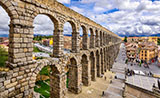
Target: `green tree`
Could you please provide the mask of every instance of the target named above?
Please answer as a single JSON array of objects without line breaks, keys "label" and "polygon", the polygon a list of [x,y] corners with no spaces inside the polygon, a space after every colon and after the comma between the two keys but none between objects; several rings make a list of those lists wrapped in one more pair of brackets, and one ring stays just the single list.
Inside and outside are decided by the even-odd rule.
[{"label": "green tree", "polygon": [[5,67],[5,63],[8,59],[8,52],[5,51],[5,49],[0,47],[0,67]]},{"label": "green tree", "polygon": [[159,46],[160,44],[160,38],[158,38],[157,43]]},{"label": "green tree", "polygon": [[124,42],[127,42],[127,37],[125,35]]}]

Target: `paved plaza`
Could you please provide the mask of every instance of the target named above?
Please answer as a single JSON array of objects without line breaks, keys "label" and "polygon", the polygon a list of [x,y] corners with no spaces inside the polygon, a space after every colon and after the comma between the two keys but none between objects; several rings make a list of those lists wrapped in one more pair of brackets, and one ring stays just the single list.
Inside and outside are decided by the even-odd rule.
[{"label": "paved plaza", "polygon": [[[79,95],[75,94],[74,94],[70,92],[67,93],[65,98],[101,98],[102,96],[102,92],[107,89],[110,83],[110,82],[113,78],[115,74],[109,71],[108,71],[103,75],[105,76],[102,78],[96,78],[96,82],[92,81],[90,86],[82,86],[82,93],[78,94]],[[105,81],[105,78],[104,77],[107,77]]]},{"label": "paved plaza", "polygon": [[149,64],[149,68],[145,68],[144,66],[139,67],[141,66],[135,64],[134,62],[132,66],[131,67],[130,62],[127,67],[130,69],[135,70],[140,70],[144,72],[145,73],[146,72],[147,73],[152,72],[154,74],[160,75],[160,67],[158,67],[156,62],[154,63],[150,65]]},{"label": "paved plaza", "polygon": [[124,58],[125,60],[126,56],[124,55],[125,53],[125,51],[124,44],[121,44],[120,50],[118,56],[115,61],[112,69],[110,70],[112,71],[117,74],[115,75],[117,78],[118,79],[113,79],[109,86],[105,92],[104,96],[102,97],[105,98],[123,98],[124,87],[125,83],[124,84],[125,78],[125,70],[126,66]]}]

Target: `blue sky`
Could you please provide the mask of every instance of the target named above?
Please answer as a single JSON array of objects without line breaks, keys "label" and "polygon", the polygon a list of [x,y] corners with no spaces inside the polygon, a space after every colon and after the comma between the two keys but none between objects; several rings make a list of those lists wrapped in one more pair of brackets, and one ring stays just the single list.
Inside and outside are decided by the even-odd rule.
[{"label": "blue sky", "polygon": [[160,33],[160,0],[57,0],[62,3],[66,6],[74,10],[91,19],[95,21],[113,32],[119,35],[147,35]]},{"label": "blue sky", "polygon": [[[83,15],[100,24],[108,29],[113,32],[119,35],[147,35],[160,33],[160,0],[57,0],[57,1],[62,3],[66,6]],[[34,29],[34,33],[37,34],[42,34],[46,35],[49,34],[53,34],[54,25],[48,17],[44,15],[38,15],[35,19],[34,24],[35,28]],[[0,6],[0,34],[7,34],[9,30],[9,18],[6,12]],[[69,23],[66,23],[64,29],[64,33],[67,34],[71,34],[71,27]],[[82,34],[82,31],[79,32]],[[44,20],[45,18],[45,21],[41,21]]]}]

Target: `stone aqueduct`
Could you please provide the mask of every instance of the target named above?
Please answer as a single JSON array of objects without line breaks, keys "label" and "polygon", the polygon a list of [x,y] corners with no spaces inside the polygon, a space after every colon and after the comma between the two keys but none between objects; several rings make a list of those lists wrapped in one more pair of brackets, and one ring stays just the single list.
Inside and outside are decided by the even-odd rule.
[{"label": "stone aqueduct", "polygon": [[[100,25],[70,9],[66,7],[60,3],[54,0],[0,0],[0,5],[5,9],[9,16],[11,21],[9,27],[10,25],[9,44],[9,56],[7,64],[10,69],[8,72],[0,72],[0,94],[1,98],[6,98],[10,97],[15,98],[30,98],[34,97],[33,95],[36,78],[37,75],[44,66],[50,65],[52,70],[50,77],[51,94],[51,98],[63,98],[68,90],[69,91],[77,94],[82,91],[82,84],[85,86],[90,86],[92,81],[96,81],[96,77],[100,77],[105,72],[111,68],[118,53],[121,40],[118,36],[106,29]],[[54,31],[54,44],[53,57],[51,58],[36,61],[32,60],[33,44],[32,42],[33,38],[33,21],[35,17],[40,14],[44,14],[48,16],[53,21],[55,30]],[[72,26],[72,53],[63,55],[63,45],[64,47],[63,38],[63,26],[65,22],[69,22]],[[79,30],[81,26],[83,29],[83,49],[80,49],[79,36],[80,38]],[[69,80],[68,88],[66,88],[66,73],[65,68],[69,68],[69,76],[70,82]],[[90,41],[88,35],[88,29],[91,32]]]}]

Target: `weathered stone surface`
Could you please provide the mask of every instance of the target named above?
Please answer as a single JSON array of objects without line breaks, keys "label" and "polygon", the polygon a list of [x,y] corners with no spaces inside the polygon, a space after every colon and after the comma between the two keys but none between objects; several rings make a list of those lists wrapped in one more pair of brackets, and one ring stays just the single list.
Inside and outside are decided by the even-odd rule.
[{"label": "weathered stone surface", "polygon": [[10,83],[12,82],[10,80],[6,80],[5,82],[4,80],[4,86],[5,86]]},{"label": "weathered stone surface", "polygon": [[6,86],[7,89],[12,87],[16,86],[18,82],[13,82],[15,83],[11,83],[7,85]]}]

